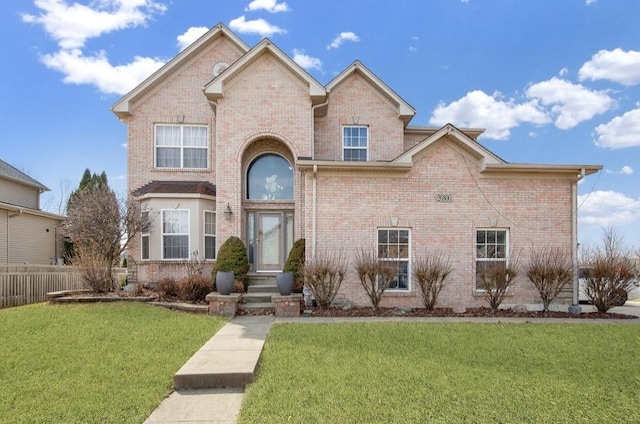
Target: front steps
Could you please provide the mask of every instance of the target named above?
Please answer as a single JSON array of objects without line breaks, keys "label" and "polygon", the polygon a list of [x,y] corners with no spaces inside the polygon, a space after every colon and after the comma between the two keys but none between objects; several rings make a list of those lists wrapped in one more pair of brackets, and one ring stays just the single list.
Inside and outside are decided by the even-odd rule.
[{"label": "front steps", "polygon": [[243,296],[243,302],[238,305],[238,309],[250,312],[275,313],[275,305],[270,298],[278,293],[274,274],[250,274],[247,292]]}]

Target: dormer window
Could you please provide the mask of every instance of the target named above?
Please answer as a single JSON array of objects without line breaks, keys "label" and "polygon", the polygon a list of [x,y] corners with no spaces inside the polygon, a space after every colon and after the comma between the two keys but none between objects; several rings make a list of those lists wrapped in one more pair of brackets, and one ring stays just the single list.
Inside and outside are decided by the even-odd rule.
[{"label": "dormer window", "polygon": [[172,125],[159,124],[155,126],[155,167],[157,168],[207,169],[208,165],[208,130],[207,126],[195,125]]},{"label": "dormer window", "polygon": [[368,130],[368,126],[345,126],[343,129],[343,161],[367,161],[368,155],[368,147],[369,143]]}]

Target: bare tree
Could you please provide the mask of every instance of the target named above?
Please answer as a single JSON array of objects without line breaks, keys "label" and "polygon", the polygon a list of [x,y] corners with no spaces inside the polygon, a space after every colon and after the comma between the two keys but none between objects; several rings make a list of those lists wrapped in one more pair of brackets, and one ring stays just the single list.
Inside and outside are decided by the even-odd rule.
[{"label": "bare tree", "polygon": [[603,229],[602,237],[602,245],[591,248],[586,248],[581,251],[580,267],[585,269],[585,293],[587,297],[600,313],[604,313],[626,300],[628,291],[635,273],[635,267],[631,251],[625,244],[623,238],[613,227]]},{"label": "bare tree", "polygon": [[413,273],[418,283],[421,293],[422,300],[424,305],[427,310],[433,310],[437,302],[438,297],[449,275],[452,273],[453,269],[450,256],[446,256],[441,252],[427,252],[422,256],[417,258],[413,267]]},{"label": "bare tree", "polygon": [[397,273],[397,268],[387,261],[380,260],[377,256],[375,249],[363,247],[356,251],[355,268],[362,286],[370,300],[375,311],[380,303],[386,290]]},{"label": "bare tree", "polygon": [[542,299],[544,311],[548,311],[550,304],[568,283],[572,281],[574,273],[574,266],[571,256],[567,251],[557,247],[552,247],[540,250],[531,249],[531,258],[529,262],[524,265],[523,269],[527,277],[535,287]]},{"label": "bare tree", "polygon": [[[116,287],[112,268],[118,264],[121,254],[125,251],[132,240],[139,234],[148,230],[150,226],[149,221],[144,219],[140,209],[140,204],[132,198],[118,199],[115,193],[106,186],[100,186],[79,191],[70,199],[68,209],[68,216],[65,222],[65,233],[73,243],[75,251],[79,258],[73,261],[84,269],[87,282],[95,291],[113,291]],[[96,272],[95,267],[103,268],[101,272]]]},{"label": "bare tree", "polygon": [[507,297],[509,288],[516,282],[516,278],[518,274],[519,261],[520,255],[511,253],[508,261],[494,261],[486,262],[481,268],[477,270],[477,276],[480,288],[484,289],[484,296],[492,310],[497,310],[501,304]]}]

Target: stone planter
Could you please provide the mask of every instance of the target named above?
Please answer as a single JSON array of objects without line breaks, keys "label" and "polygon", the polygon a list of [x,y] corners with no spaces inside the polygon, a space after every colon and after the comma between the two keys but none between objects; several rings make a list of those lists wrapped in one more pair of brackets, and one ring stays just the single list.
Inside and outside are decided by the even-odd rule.
[{"label": "stone planter", "polygon": [[294,276],[293,272],[283,272],[276,275],[276,284],[280,295],[285,296],[291,295],[293,290],[294,280]]},{"label": "stone planter", "polygon": [[218,292],[222,295],[229,295],[232,291],[235,279],[234,271],[217,271],[216,276],[216,287]]}]

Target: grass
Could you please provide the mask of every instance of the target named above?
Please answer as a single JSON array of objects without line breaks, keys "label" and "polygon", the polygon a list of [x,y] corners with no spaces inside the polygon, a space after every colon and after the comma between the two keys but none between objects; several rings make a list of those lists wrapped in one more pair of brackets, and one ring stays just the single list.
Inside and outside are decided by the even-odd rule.
[{"label": "grass", "polygon": [[239,423],[303,422],[308,423],[521,423],[539,422],[544,423],[637,422],[637,408],[640,397],[640,374],[637,370],[640,351],[640,331],[637,325],[575,324],[481,324],[357,323],[335,325],[283,324],[274,326],[264,349],[256,382],[247,389]]},{"label": "grass", "polygon": [[169,392],[173,374],[227,321],[219,318],[175,312],[161,308],[135,303],[71,305],[56,306],[41,304],[0,310],[0,423],[49,423],[53,422],[76,423],[141,423],[158,405]]}]

